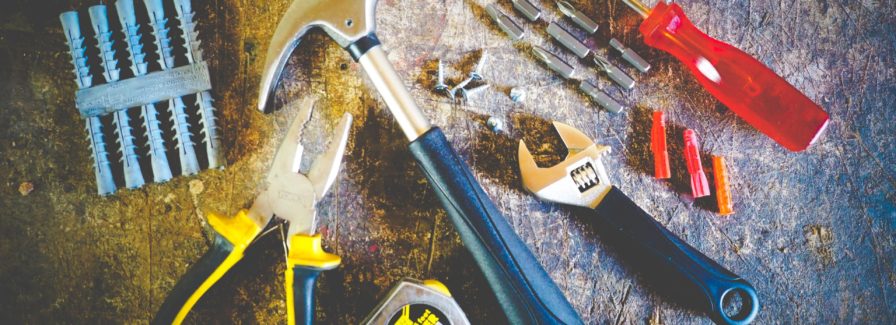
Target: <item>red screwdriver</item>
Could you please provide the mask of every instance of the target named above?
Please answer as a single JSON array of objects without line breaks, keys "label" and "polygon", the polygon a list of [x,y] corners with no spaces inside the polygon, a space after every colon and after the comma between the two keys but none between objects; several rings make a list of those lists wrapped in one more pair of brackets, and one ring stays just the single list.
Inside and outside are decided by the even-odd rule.
[{"label": "red screwdriver", "polygon": [[730,45],[712,38],[696,28],[684,14],[680,6],[670,1],[660,0],[652,10],[637,0],[622,0],[645,19],[640,28],[646,44],[669,53],[685,64],[706,90],[747,122],[791,151],[802,151],[816,141],[827,125],[830,115],[781,77],[753,57]]}]

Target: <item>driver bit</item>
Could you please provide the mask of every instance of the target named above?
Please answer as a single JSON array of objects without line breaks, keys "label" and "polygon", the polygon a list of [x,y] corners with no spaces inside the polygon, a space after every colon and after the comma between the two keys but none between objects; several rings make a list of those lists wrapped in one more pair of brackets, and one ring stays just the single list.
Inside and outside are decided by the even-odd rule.
[{"label": "driver bit", "polygon": [[589,17],[577,9],[567,1],[562,0],[556,2],[559,9],[564,15],[568,17],[577,25],[583,29],[590,34],[595,33],[598,29],[598,24],[593,20]]},{"label": "driver bit", "polygon": [[[196,174],[200,169],[198,161],[195,153],[195,145],[191,138],[192,134],[189,128],[188,118],[182,98],[178,97],[169,100],[169,108],[174,126],[175,138],[178,142],[176,146],[179,155],[181,168],[181,174],[186,175]],[[155,37],[156,50],[159,57],[159,64],[163,70],[174,68],[175,60],[169,34],[169,30],[166,26],[168,20],[165,16],[165,11],[163,5],[162,0],[144,0],[145,5],[150,19],[149,24],[153,29]]]},{"label": "driver bit", "polygon": [[[197,104],[201,118],[202,128],[201,132],[205,135],[204,141],[206,145],[209,168],[218,168],[223,167],[224,162],[223,151],[221,147],[221,141],[215,113],[216,109],[212,104],[213,99],[209,91],[202,91],[196,95]],[[181,24],[180,28],[183,32],[184,44],[187,59],[190,64],[203,61],[199,38],[196,29],[196,25],[193,19],[195,14],[191,8],[191,0],[175,0],[174,3],[178,18]]]},{"label": "driver bit", "polygon": [[[123,108],[113,112],[113,123],[119,146],[118,149],[120,154],[126,188],[140,188],[145,183],[139,162],[139,157],[136,151],[135,139],[128,114],[128,108]],[[119,80],[120,74],[115,57],[115,51],[113,42],[111,38],[112,32],[109,28],[107,9],[106,5],[95,5],[88,9],[97,42],[97,46],[101,60],[100,64],[103,68],[103,73],[106,83],[113,83]]]},{"label": "driver bit", "polygon": [[[85,125],[88,135],[89,146],[91,151],[98,194],[104,196],[113,193],[116,189],[102,130],[102,123],[99,117],[95,116],[86,118]],[[75,81],[80,90],[92,86],[92,77],[89,66],[87,65],[88,59],[85,54],[84,39],[81,34],[77,10],[60,13],[60,19],[72,59],[75,76]]]},{"label": "driver bit", "polygon": [[508,16],[501,11],[495,3],[492,3],[485,8],[489,16],[498,24],[499,28],[503,30],[510,37],[512,41],[517,41],[523,38],[525,34],[525,30],[521,27]]},{"label": "driver bit", "polygon": [[600,106],[612,113],[618,113],[626,109],[611,97],[601,90],[586,80],[580,80],[573,78],[575,68],[556,55],[540,47],[533,47],[533,51],[536,57],[552,70],[560,75],[565,79],[578,82],[580,90],[590,97]]},{"label": "driver bit", "polygon": [[630,90],[635,86],[635,81],[621,70],[617,67],[613,65],[605,58],[595,53],[593,55],[593,60],[600,69],[605,72],[608,77],[619,85],[623,87],[628,90]]},{"label": "driver bit", "polygon": [[609,43],[611,47],[612,47],[621,53],[622,58],[628,62],[642,73],[646,73],[651,67],[651,65],[645,61],[642,57],[635,52],[629,48],[627,48],[620,42],[616,39],[612,38]]},{"label": "driver bit", "polygon": [[[141,116],[147,133],[149,153],[154,182],[159,183],[172,179],[172,174],[168,160],[157,111],[154,104],[148,104],[141,107]],[[145,60],[146,55],[143,51],[143,47],[135,13],[134,0],[118,0],[115,4],[127,46],[126,47],[131,64],[130,68],[135,76],[141,76],[146,74],[148,70],[148,64]]]}]

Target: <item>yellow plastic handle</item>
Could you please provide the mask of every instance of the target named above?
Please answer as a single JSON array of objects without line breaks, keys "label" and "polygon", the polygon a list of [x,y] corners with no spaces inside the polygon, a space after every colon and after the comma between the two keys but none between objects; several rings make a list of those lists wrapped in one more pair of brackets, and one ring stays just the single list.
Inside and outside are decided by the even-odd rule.
[{"label": "yellow plastic handle", "polygon": [[189,312],[204,294],[229,270],[242,258],[245,250],[262,230],[249,218],[247,210],[241,210],[235,217],[227,218],[212,213],[208,214],[208,222],[216,233],[213,245],[203,256],[178,282],[169,294],[151,324],[181,324]]},{"label": "yellow plastic handle", "polygon": [[[296,234],[289,239],[290,250],[287,259],[287,268],[285,274],[285,284],[287,303],[288,324],[308,324],[312,324],[314,317],[314,292],[316,280],[320,272],[335,268],[342,262],[340,257],[326,252],[321,248],[321,235],[308,235]],[[296,307],[297,302],[301,303],[300,307]]]}]

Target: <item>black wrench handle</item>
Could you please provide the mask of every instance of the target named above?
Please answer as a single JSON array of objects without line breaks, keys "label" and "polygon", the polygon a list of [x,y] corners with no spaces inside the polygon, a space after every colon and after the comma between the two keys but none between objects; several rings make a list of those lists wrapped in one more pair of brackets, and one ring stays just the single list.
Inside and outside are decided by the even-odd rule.
[{"label": "black wrench handle", "polygon": [[[639,270],[653,282],[692,305],[700,308],[707,312],[714,322],[721,324],[747,324],[753,321],[759,310],[759,301],[755,290],[751,284],[706,256],[679,238],[664,227],[617,188],[613,186],[595,209],[591,212],[593,221],[598,224],[598,231],[606,236],[616,247],[622,258],[638,266]],[[729,316],[723,309],[726,296],[740,293],[744,300],[739,312]]]},{"label": "black wrench handle", "polygon": [[511,324],[582,324],[582,320],[523,241],[517,235],[483,190],[465,163],[456,153],[439,128],[433,127],[410,144],[410,151],[417,161],[468,249],[481,269],[503,308]]}]

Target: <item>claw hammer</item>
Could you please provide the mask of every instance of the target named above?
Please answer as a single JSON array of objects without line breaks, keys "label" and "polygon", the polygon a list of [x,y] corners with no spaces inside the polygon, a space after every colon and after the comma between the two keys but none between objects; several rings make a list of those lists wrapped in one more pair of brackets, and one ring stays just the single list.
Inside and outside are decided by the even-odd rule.
[{"label": "claw hammer", "polygon": [[[463,240],[497,297],[510,323],[517,324],[583,324],[581,319],[526,245],[517,235],[472,175],[469,168],[452,147],[440,129],[431,125],[418,107],[386,56],[375,33],[375,14],[376,0],[294,0],[281,19],[270,43],[262,73],[258,104],[261,111],[265,112],[273,106],[272,94],[288,57],[304,36],[311,28],[320,28],[349,53],[365,70],[410,142],[409,148]],[[312,314],[298,317],[310,322]]]}]

